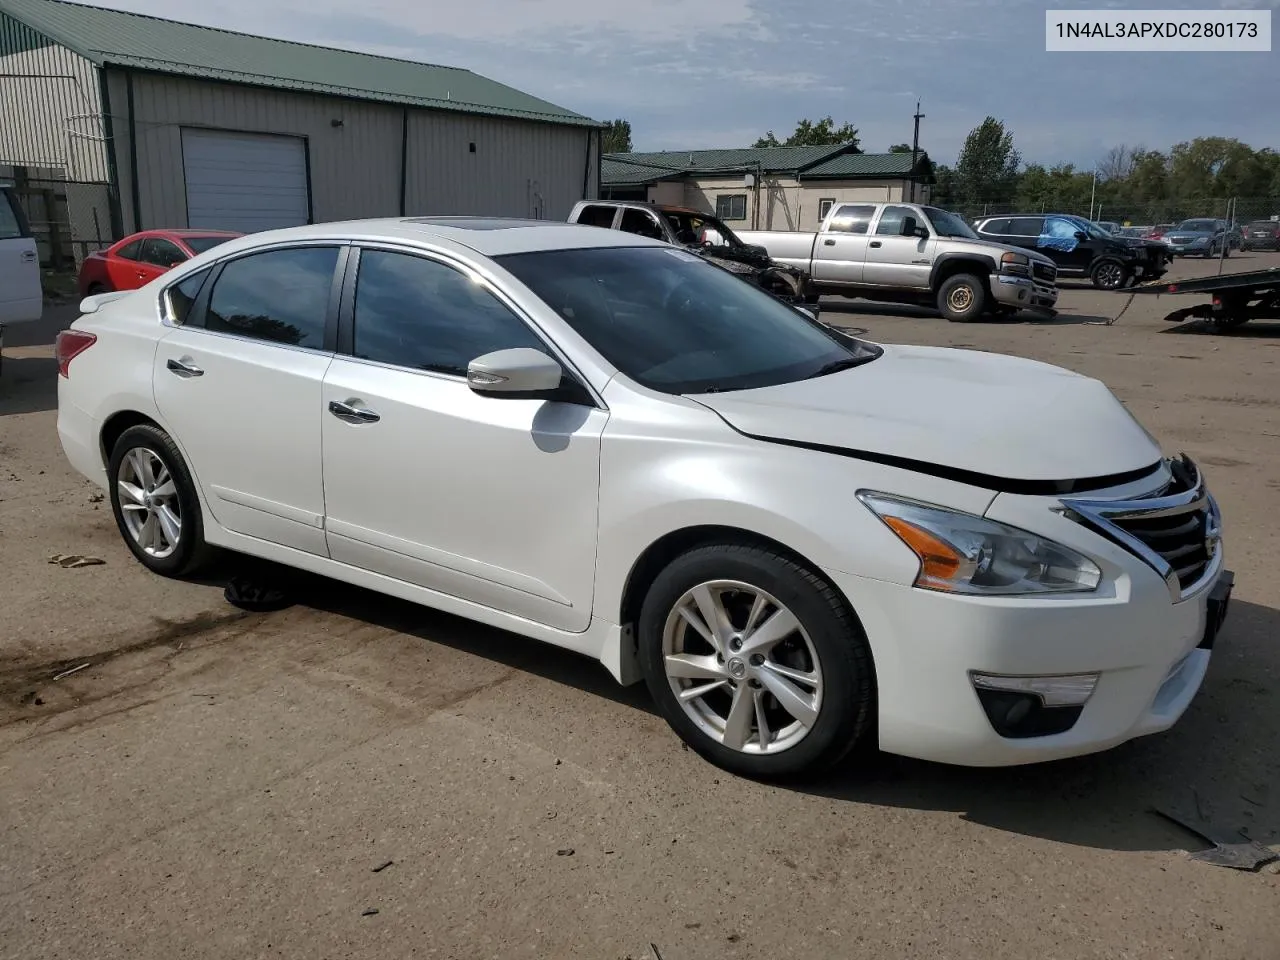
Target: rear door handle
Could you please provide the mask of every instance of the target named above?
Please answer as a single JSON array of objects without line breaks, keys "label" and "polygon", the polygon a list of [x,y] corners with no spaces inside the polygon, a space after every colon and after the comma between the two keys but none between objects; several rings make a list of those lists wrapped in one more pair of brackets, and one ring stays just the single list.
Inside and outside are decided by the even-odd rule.
[{"label": "rear door handle", "polygon": [[374,423],[380,421],[380,415],[364,406],[355,406],[361,402],[354,398],[346,402],[330,401],[328,405],[329,412],[339,419],[349,423],[356,424]]},{"label": "rear door handle", "polygon": [[205,371],[191,362],[189,358],[177,359],[167,359],[166,366],[169,371],[182,378],[189,378],[203,376]]},{"label": "rear door handle", "polygon": [[871,241],[869,244],[870,247],[875,248],[879,248],[883,245],[881,241]]},{"label": "rear door handle", "polygon": [[832,238],[824,239],[824,246],[834,246],[836,241]]},{"label": "rear door handle", "polygon": [[36,259],[36,252],[27,250],[22,252],[21,261],[24,263],[33,263]]}]

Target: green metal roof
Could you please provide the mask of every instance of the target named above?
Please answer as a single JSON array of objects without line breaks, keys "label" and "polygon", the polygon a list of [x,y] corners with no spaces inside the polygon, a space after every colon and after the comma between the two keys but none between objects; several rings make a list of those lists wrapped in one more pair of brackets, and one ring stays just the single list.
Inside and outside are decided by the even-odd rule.
[{"label": "green metal roof", "polygon": [[56,0],[0,0],[1,11],[94,63],[194,77],[452,111],[582,126],[602,126],[596,121],[464,69],[434,65],[245,34]]},{"label": "green metal roof", "polygon": [[670,151],[618,154],[607,155],[613,159],[625,158],[630,163],[646,164],[656,168],[674,168],[688,175],[708,174],[754,169],[758,166],[766,173],[795,172],[850,149],[850,144],[814,146]]},{"label": "green metal roof", "polygon": [[[804,170],[800,174],[800,179],[852,179],[876,177],[907,177],[912,173],[912,155],[908,153],[889,153],[885,154],[846,154],[834,157]],[[918,160],[924,160],[924,154],[922,150],[918,155]]]},{"label": "green metal roof", "polygon": [[600,171],[601,183],[607,185],[629,184],[634,185],[649,183],[675,177],[685,176],[685,170],[671,166],[659,166],[630,160],[631,154],[607,154],[602,157]]}]

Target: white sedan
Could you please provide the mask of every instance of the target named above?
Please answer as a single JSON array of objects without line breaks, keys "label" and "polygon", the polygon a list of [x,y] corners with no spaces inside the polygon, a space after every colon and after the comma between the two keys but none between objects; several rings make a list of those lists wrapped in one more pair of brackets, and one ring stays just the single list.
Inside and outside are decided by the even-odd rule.
[{"label": "white sedan", "polygon": [[830,764],[869,737],[887,752],[972,765],[1016,764],[1096,751],[1173,725],[1199,689],[1230,593],[1216,505],[1191,461],[1163,459],[1155,442],[1100,382],[1036,362],[969,351],[874,345],[842,334],[691,254],[625,233],[536,221],[438,217],[328,224],[251,235],[214,248],[136,292],[91,297],[59,343],[59,436],[72,465],[107,491],[123,539],[141,563],[166,577],[191,573],[214,547],[266,558],[467,617],[596,658],[623,684],[643,679],[675,732],[710,761],[751,776],[787,776]]}]

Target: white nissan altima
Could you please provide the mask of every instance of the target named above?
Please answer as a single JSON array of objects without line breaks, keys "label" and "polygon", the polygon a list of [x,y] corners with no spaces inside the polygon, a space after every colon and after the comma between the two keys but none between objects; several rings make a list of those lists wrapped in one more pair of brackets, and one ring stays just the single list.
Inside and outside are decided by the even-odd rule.
[{"label": "white nissan altima", "polygon": [[191,573],[212,546],[270,559],[484,622],[599,659],[620,683],[644,681],[677,735],[714,763],[751,776],[785,776],[831,764],[868,737],[888,752],[970,765],[1016,764],[1087,753],[1172,726],[1200,688],[1233,584],[1223,564],[1218,508],[1193,462],[1162,457],[1157,444],[1100,382],[1041,363],[971,351],[876,345],[841,334],[692,254],[621,232],[535,221],[440,217],[322,224],[230,240],[135,292],[92,296],[59,342],[59,436],[72,465],[107,491],[121,535],[141,564],[166,577]]}]

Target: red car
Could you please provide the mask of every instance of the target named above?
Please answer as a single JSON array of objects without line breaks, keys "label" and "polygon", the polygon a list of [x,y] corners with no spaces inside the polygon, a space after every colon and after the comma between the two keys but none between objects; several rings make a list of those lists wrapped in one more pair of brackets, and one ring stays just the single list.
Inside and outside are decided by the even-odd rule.
[{"label": "red car", "polygon": [[81,297],[107,292],[137,289],[188,259],[242,234],[231,232],[191,229],[141,231],[124,238],[105,250],[93,252],[83,261],[79,274],[78,286]]}]

